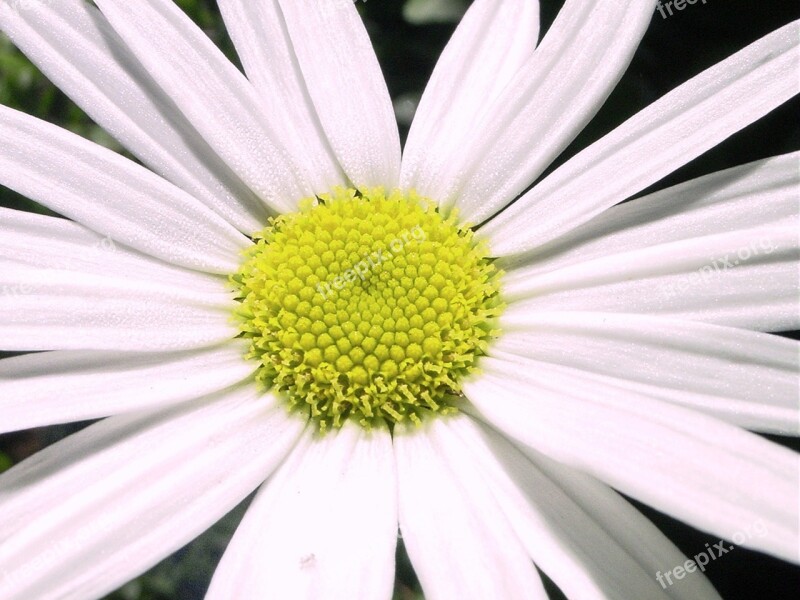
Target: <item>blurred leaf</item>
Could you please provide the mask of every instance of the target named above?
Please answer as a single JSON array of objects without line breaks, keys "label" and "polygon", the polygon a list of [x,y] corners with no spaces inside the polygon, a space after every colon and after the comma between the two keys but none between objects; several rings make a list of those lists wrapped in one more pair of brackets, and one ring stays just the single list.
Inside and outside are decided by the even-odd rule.
[{"label": "blurred leaf", "polygon": [[13,464],[12,460],[9,456],[2,452],[0,452],[0,473],[10,469]]},{"label": "blurred leaf", "polygon": [[406,21],[412,24],[417,25],[432,23],[444,23],[457,21],[461,18],[468,8],[468,4],[467,0],[407,0],[403,10],[403,15]]}]

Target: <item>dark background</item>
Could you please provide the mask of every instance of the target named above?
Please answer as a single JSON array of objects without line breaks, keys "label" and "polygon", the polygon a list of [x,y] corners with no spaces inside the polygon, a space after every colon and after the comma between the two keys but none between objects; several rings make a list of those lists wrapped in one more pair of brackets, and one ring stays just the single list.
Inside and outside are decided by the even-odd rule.
[{"label": "dark background", "polygon": [[[655,11],[651,25],[628,71],[597,117],[559,158],[557,165],[679,84],[773,30],[800,17],[800,2],[793,0],[706,0],[700,0],[665,19]],[[415,105],[439,54],[469,0],[361,0],[357,3],[368,27],[395,103],[403,137]],[[244,510],[245,502],[203,536],[112,596],[113,600],[201,599],[217,561]],[[119,151],[123,150],[97,127],[0,35],[0,101],[60,125]],[[800,148],[799,100],[794,99],[650,188],[657,189],[710,172]],[[740,547],[710,563],[706,573],[725,599],[774,599],[795,598],[800,587],[800,570],[784,562]],[[79,424],[0,436],[0,471],[83,425]],[[718,540],[641,505],[636,505],[690,557]],[[213,0],[179,0],[179,4],[199,23],[230,57],[235,57]],[[421,598],[406,557],[399,551],[397,599]],[[48,211],[0,186],[0,205],[41,212]],[[540,0],[544,32],[552,22],[564,1]],[[777,442],[800,450],[796,440],[772,437]],[[563,598],[552,584],[552,598]]]}]

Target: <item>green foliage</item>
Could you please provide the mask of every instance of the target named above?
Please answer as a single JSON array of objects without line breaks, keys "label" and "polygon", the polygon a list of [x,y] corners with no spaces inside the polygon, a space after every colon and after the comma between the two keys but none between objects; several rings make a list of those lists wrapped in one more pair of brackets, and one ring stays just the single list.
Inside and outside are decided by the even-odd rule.
[{"label": "green foliage", "polygon": [[403,9],[404,18],[410,23],[415,24],[444,23],[457,21],[462,17],[468,6],[467,0],[408,0]]},{"label": "green foliage", "polygon": [[2,452],[0,452],[0,473],[1,473],[7,470],[12,466],[13,462],[9,456]]}]

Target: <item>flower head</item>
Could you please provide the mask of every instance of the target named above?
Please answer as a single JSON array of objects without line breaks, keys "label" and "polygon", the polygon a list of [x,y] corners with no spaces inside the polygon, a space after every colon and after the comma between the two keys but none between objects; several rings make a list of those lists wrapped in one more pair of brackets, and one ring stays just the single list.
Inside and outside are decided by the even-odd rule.
[{"label": "flower head", "polygon": [[500,309],[498,272],[469,228],[459,224],[454,216],[444,217],[432,201],[396,192],[388,197],[381,191],[340,190],[307,203],[300,212],[279,216],[256,240],[239,270],[232,278],[242,306],[236,311],[243,334],[250,342],[250,357],[260,362],[256,380],[286,395],[289,405],[320,424],[321,428],[340,427],[349,418],[367,427],[375,421],[392,424],[408,419],[419,425],[428,413],[452,412],[461,392],[461,380],[474,371],[477,358],[485,353]]},{"label": "flower head", "polygon": [[537,566],[571,598],[717,598],[701,571],[668,590],[661,575],[689,560],[617,491],[721,538],[797,562],[798,455],[751,432],[798,434],[797,343],[759,332],[797,328],[797,154],[761,160],[624,202],[798,93],[798,22],[777,30],[675,89],[543,177],[545,170],[592,117],[622,75],[656,9],[655,0],[569,0],[538,46],[538,5],[534,0],[476,0],[463,18],[430,79],[402,153],[389,95],[357,9],[350,0],[218,0],[246,74],[241,74],[171,0],[61,0],[20,8],[0,0],[0,27],[46,74],[143,163],[139,164],[40,120],[0,106],[0,181],[70,220],[0,209],[0,290],[0,336],[0,349],[28,353],[0,361],[0,432],[89,419],[102,419],[8,470],[0,479],[0,599],[99,598],[191,540],[258,489],[211,582],[208,598],[390,598],[399,530],[427,598],[545,598]]}]

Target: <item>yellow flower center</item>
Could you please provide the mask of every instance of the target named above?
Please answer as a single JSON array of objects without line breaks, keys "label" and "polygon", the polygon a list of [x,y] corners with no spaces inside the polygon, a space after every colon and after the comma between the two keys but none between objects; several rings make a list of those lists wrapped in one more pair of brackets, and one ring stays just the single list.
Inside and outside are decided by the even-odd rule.
[{"label": "yellow flower center", "polygon": [[476,242],[471,229],[456,222],[455,215],[443,216],[433,202],[412,193],[336,189],[332,194],[302,202],[300,211],[271,219],[269,226],[257,235],[238,272],[232,278],[240,304],[235,315],[243,336],[251,341],[249,357],[259,362],[257,380],[286,398],[290,407],[316,420],[323,431],[352,419],[368,428],[381,419],[391,425],[406,418],[418,423],[430,414],[453,412],[459,400],[461,379],[475,369],[475,360],[485,352],[502,305],[499,293],[499,272],[487,255],[485,246]]}]

